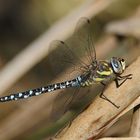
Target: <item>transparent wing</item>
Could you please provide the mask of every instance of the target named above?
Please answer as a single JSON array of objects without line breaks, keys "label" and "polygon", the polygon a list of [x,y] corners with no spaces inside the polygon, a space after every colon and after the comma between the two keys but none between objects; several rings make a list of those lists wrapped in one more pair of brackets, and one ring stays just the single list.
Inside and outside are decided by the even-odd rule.
[{"label": "transparent wing", "polygon": [[51,119],[53,116],[53,120],[56,120],[66,113],[73,104],[73,100],[74,102],[73,98],[77,100],[77,99],[76,95],[80,93],[78,93],[79,89],[80,88],[71,88],[69,89],[64,91],[58,95],[56,97],[54,101],[52,110],[51,115]]},{"label": "transparent wing", "polygon": [[88,18],[84,17],[83,17],[77,22],[73,37],[74,39],[72,40],[76,40],[78,44],[75,46],[78,46],[85,56],[84,63],[91,64],[96,58],[96,54],[93,38],[92,26],[91,22]]},{"label": "transparent wing", "polygon": [[[90,22],[87,18],[81,18],[76,25],[73,36],[68,40],[65,42],[57,40],[53,41],[50,46],[50,50],[51,52],[49,58],[51,69],[55,75],[63,73],[65,75],[63,81],[71,79],[76,77],[82,73],[83,71],[88,70],[88,66],[96,59],[96,55],[93,40],[93,36],[91,30],[91,26],[92,26]],[[79,100],[80,96],[88,92],[84,91],[88,89],[86,88],[83,89],[78,92],[75,88],[68,88],[70,89],[66,89],[64,94],[59,94],[56,98],[54,102],[53,114],[58,113],[57,111],[60,110],[62,114],[75,102]],[[60,82],[59,80],[58,78],[58,82]]]},{"label": "transparent wing", "polygon": [[[74,50],[65,42],[57,40],[56,40],[52,42],[50,48],[52,48],[50,49],[55,51],[50,51],[52,52],[51,53],[49,57],[48,57],[51,67],[52,72],[53,70],[54,75],[57,75],[62,73],[66,76],[64,76],[64,80],[70,80],[70,78],[76,78],[72,76],[75,76],[81,74],[81,70],[80,68],[81,64],[86,70],[87,65],[83,63],[81,59],[75,54],[76,50]],[[66,71],[65,72],[65,73],[62,72]],[[55,49],[56,48],[58,49]]]},{"label": "transparent wing", "polygon": [[51,117],[53,120],[54,121],[61,117],[65,113],[70,110],[76,111],[78,112],[82,109],[86,107],[95,97],[99,92],[100,89],[98,88],[96,89],[95,87],[97,86],[93,86],[93,87],[78,88],[74,88],[67,90],[63,91],[65,92],[61,94],[61,93],[56,97],[54,102],[53,107],[51,114]]},{"label": "transparent wing", "polygon": [[64,73],[66,74],[68,78],[63,79],[65,80],[69,80],[70,77],[73,77],[73,75],[79,75],[88,68],[89,65],[96,59],[96,55],[93,40],[93,36],[91,33],[91,25],[90,21],[86,18],[81,18],[76,25],[76,27],[73,35],[70,39],[65,42],[57,40],[53,41],[50,46],[51,50],[53,50],[49,58],[50,63],[52,68],[52,70],[55,74],[55,75],[59,74],[64,71],[62,70],[69,69],[69,73]]}]

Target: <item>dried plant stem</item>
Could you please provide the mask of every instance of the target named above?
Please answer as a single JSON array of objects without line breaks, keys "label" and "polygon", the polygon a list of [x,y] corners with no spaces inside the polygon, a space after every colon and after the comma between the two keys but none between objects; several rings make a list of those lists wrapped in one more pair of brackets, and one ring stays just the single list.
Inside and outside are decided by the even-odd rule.
[{"label": "dried plant stem", "polygon": [[139,137],[140,139],[140,104],[138,104],[134,109],[134,115],[133,113],[132,123],[131,127],[130,136],[135,137]]},{"label": "dried plant stem", "polygon": [[56,140],[86,140],[90,138],[96,139],[98,137],[109,127],[115,123],[119,117],[140,103],[140,82],[139,77],[140,79],[140,72],[139,74],[140,68],[139,66],[140,62],[140,57],[125,71],[124,75],[132,73],[133,75],[133,79],[128,81],[124,83],[124,85],[119,88],[116,88],[114,83],[110,84],[110,85],[107,89],[104,94],[110,99],[118,105],[121,107],[118,109],[113,106],[108,102],[98,97],[95,100],[90,106],[73,121],[71,125],[66,131],[65,133],[61,133],[57,136]]}]

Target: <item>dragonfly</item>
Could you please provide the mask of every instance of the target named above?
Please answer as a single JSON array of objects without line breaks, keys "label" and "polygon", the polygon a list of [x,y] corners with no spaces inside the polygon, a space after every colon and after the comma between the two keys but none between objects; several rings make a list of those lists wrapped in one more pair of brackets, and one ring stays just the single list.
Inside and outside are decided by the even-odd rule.
[{"label": "dragonfly", "polygon": [[[81,70],[80,71],[78,75],[70,80],[70,79],[60,82],[52,84],[38,88],[22,92],[11,94],[7,96],[0,97],[0,102],[6,102],[21,99],[26,99],[30,97],[35,96],[41,95],[45,93],[49,93],[58,90],[72,88],[83,88],[90,87],[94,84],[101,83],[99,84],[103,85],[103,89],[101,93],[100,94],[100,98],[101,98],[108,101],[109,102],[117,108],[119,108],[119,106],[112,102],[109,98],[104,95],[104,91],[106,87],[110,81],[115,81],[116,85],[117,88],[121,86],[126,80],[131,79],[132,79],[132,74],[121,76],[124,71],[126,68],[126,63],[124,59],[123,58],[115,57],[110,58],[110,60],[98,60],[96,57],[96,51],[94,45],[93,36],[91,33],[91,26],[92,26],[91,22],[88,18],[84,17],[80,18],[76,25],[75,32],[74,30],[74,35],[77,40],[78,37],[79,41],[73,48],[69,47],[67,43],[63,41],[56,40],[51,43],[50,47],[57,47],[62,48],[61,57],[60,55],[58,55],[58,59],[53,60],[53,58],[51,63],[54,65],[58,65],[56,69],[55,70],[63,68],[61,65],[67,65],[76,67],[77,63],[81,66],[77,68]],[[87,55],[87,59],[85,60],[81,60],[80,55],[83,53]],[[76,62],[72,61],[76,59]],[[63,62],[62,64],[62,60],[63,58]],[[62,57],[63,54],[64,57]],[[60,61],[60,63],[57,62]]]}]

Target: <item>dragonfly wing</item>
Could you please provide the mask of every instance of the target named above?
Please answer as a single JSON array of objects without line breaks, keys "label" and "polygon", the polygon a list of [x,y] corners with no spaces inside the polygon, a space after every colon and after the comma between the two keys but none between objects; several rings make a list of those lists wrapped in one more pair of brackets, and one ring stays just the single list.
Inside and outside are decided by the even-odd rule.
[{"label": "dragonfly wing", "polygon": [[74,95],[78,94],[78,92],[79,88],[72,88],[64,90],[56,96],[53,102],[52,108],[51,117],[53,120],[53,121],[58,119],[67,112],[70,108],[70,106],[74,105],[73,104],[73,100],[74,102],[73,98],[77,97]]},{"label": "dragonfly wing", "polygon": [[67,68],[69,68],[71,76],[67,73],[64,73],[69,77],[64,79],[68,80],[69,78],[70,77],[74,77],[71,75],[80,75],[83,71],[87,70],[89,65],[96,59],[96,54],[93,39],[93,35],[91,31],[92,28],[91,27],[92,25],[89,19],[82,17],[84,18],[80,18],[76,25],[74,32],[74,33],[70,39],[64,42],[62,41],[56,40],[52,42],[50,46],[50,50],[54,50],[53,51],[50,56],[49,60],[52,67],[52,70],[56,75],[61,73],[61,72]]},{"label": "dragonfly wing", "polygon": [[50,49],[51,53],[49,57],[48,57],[50,65],[51,65],[51,69],[53,73],[55,76],[59,74],[60,74],[65,71],[64,76],[64,81],[67,80],[69,80],[76,77],[77,76],[81,74],[80,68],[79,68],[82,64],[81,60],[79,60],[77,63],[77,59],[79,59],[81,58],[77,58],[77,57],[74,52],[74,51],[71,50],[73,49],[69,47],[67,43],[59,40],[57,40],[53,41],[50,45]]},{"label": "dragonfly wing", "polygon": [[96,54],[93,38],[92,25],[91,21],[87,18],[85,17],[81,17],[83,18],[80,18],[76,25],[76,27],[74,33],[73,38],[76,38],[73,40],[77,41],[78,45],[75,45],[80,47],[79,51],[80,49],[84,54],[86,58],[84,61],[84,63],[88,64],[86,63],[91,64],[96,58]]},{"label": "dragonfly wing", "polygon": [[[68,74],[67,72],[63,73],[66,75],[64,79],[64,80],[68,80],[72,78],[70,77],[74,78],[79,75],[85,70],[88,70],[88,66],[96,59],[96,54],[93,41],[93,36],[91,33],[91,22],[86,18],[81,18],[76,25],[73,36],[68,40],[65,41],[65,42],[57,40],[53,41],[50,46],[51,52],[49,59],[52,67],[52,72],[53,70],[55,74],[59,74],[64,71],[63,70],[67,69],[68,70]],[[54,102],[54,104],[53,115],[54,114],[59,110],[61,110],[61,112],[60,114],[65,112],[73,103],[81,100],[81,98],[87,96],[88,91],[87,89],[89,88],[82,88],[82,90],[77,88],[78,89],[73,88],[75,89],[66,89],[65,93],[63,94],[59,94],[56,98]],[[76,90],[80,90],[79,92]],[[54,110],[58,110],[57,111],[54,111]],[[70,74],[69,72],[70,70]],[[62,108],[63,106],[63,110]]]}]

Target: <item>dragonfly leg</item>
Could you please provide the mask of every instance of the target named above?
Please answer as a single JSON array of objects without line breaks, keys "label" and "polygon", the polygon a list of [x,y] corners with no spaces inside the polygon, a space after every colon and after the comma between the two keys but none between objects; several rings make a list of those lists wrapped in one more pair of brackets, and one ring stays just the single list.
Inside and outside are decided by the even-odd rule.
[{"label": "dragonfly leg", "polygon": [[102,91],[100,95],[100,99],[101,98],[109,102],[114,106],[117,108],[121,107],[119,106],[118,106],[114,103],[108,98],[104,95],[105,87],[106,89],[106,84],[105,84],[102,82],[100,83],[104,86]]},{"label": "dragonfly leg", "polygon": [[[123,76],[119,76],[115,79],[116,87],[119,88],[126,80],[131,79],[132,79],[132,74],[130,74]],[[119,81],[121,80],[123,80],[120,84]]]}]

